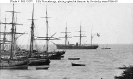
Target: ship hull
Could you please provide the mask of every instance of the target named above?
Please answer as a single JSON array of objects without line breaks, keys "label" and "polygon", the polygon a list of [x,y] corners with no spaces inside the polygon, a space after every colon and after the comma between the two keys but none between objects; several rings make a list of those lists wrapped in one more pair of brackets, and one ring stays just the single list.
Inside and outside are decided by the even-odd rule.
[{"label": "ship hull", "polygon": [[58,44],[56,45],[57,49],[97,49],[98,47],[98,45],[87,46],[83,46],[71,45],[66,45]]},{"label": "ship hull", "polygon": [[50,54],[49,52],[49,59],[52,60],[61,60],[62,57],[63,59],[65,52],[66,51],[58,51],[56,52],[57,51],[53,52]]},{"label": "ship hull", "polygon": [[29,58],[30,64],[29,62],[29,66],[36,66],[49,65],[50,64],[50,60],[49,59],[45,59],[35,58]]},{"label": "ship hull", "polygon": [[6,59],[2,59],[0,63],[2,63],[0,65],[0,69],[28,69],[29,60],[14,60]]}]

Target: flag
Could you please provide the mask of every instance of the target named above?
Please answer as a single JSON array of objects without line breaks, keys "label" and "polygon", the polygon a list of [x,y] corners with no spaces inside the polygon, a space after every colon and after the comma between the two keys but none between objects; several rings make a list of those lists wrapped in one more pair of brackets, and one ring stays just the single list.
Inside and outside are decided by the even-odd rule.
[{"label": "flag", "polygon": [[100,37],[100,34],[97,33],[97,36]]}]

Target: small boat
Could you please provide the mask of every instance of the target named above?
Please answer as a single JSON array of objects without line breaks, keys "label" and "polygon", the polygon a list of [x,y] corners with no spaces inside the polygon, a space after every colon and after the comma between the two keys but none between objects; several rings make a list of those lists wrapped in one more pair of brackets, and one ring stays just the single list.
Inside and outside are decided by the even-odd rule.
[{"label": "small boat", "polygon": [[68,58],[68,60],[79,60],[81,58]]},{"label": "small boat", "polygon": [[112,49],[110,48],[100,48],[103,49]]},{"label": "small boat", "polygon": [[48,66],[36,66],[36,70],[41,70],[42,69],[46,70],[50,67]]},{"label": "small boat", "polygon": [[74,66],[85,66],[85,64],[83,64],[71,63],[73,67]]},{"label": "small boat", "polygon": [[119,69],[128,69],[130,67],[126,67],[125,65],[122,67],[116,67]]}]

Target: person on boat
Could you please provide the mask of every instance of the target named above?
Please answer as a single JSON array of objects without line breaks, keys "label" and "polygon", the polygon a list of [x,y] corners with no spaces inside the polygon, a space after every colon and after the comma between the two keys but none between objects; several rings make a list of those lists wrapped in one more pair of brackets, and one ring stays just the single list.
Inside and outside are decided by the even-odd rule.
[{"label": "person on boat", "polygon": [[76,43],[76,46],[78,46],[78,43]]}]

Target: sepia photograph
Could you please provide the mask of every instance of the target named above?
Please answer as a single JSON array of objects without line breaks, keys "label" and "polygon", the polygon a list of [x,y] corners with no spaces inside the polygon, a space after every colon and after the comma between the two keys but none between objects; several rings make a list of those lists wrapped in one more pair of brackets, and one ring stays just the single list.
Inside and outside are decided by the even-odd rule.
[{"label": "sepia photograph", "polygon": [[[133,3],[116,3],[112,2],[108,3],[100,3],[78,2],[74,2],[76,1],[70,2],[61,0],[57,1],[45,2],[48,0],[36,0],[36,3],[21,3],[17,2],[5,3],[0,3],[0,79],[133,79]],[[18,1],[16,0],[10,0],[13,1]]]}]

